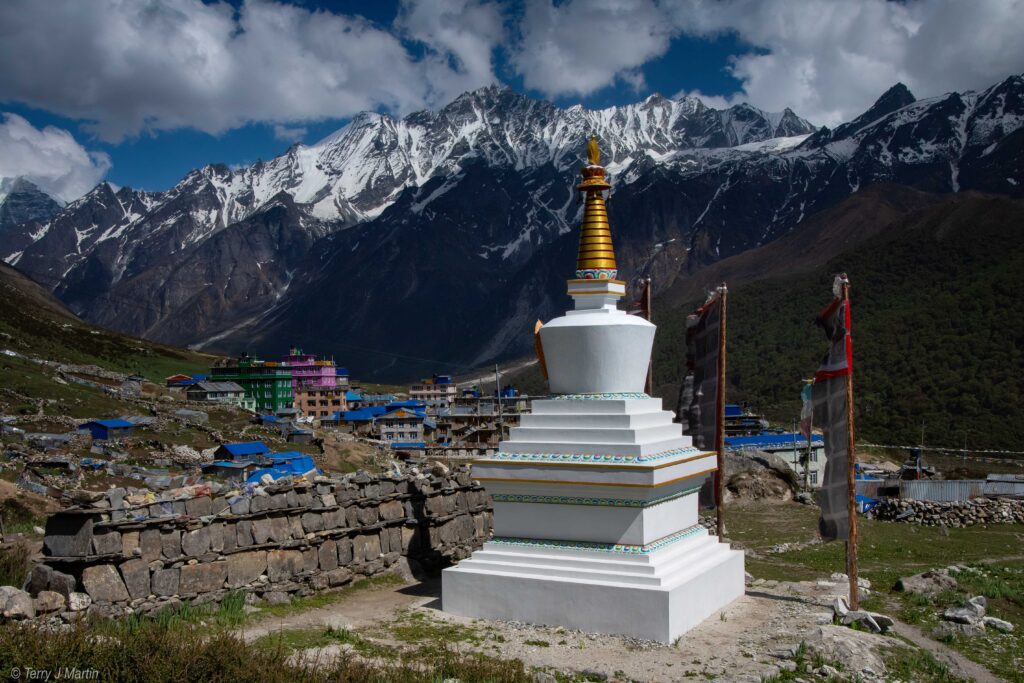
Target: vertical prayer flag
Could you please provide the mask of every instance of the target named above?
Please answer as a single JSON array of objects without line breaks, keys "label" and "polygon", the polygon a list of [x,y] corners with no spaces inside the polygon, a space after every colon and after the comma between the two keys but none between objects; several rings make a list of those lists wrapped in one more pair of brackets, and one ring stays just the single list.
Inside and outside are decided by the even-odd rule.
[{"label": "vertical prayer flag", "polygon": [[716,412],[720,387],[718,385],[720,354],[721,314],[721,294],[716,291],[703,306],[688,316],[686,337],[688,374],[680,390],[679,413],[684,426],[684,431],[692,437],[694,446],[704,450],[714,450],[716,442]]},{"label": "vertical prayer flag", "polygon": [[823,329],[829,342],[829,348],[816,374],[812,388],[813,422],[823,430],[826,460],[823,484],[818,496],[821,509],[819,529],[824,540],[848,540],[850,535],[848,470],[849,466],[849,436],[850,432],[847,381],[852,372],[852,347],[849,300],[841,294],[846,281],[843,276],[837,276],[834,285],[835,298],[817,317],[816,324]]}]

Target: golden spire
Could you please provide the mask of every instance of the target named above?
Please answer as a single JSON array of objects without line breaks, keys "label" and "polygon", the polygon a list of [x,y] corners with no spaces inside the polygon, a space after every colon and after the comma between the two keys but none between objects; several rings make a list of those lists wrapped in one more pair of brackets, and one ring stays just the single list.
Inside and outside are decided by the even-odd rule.
[{"label": "golden spire", "polygon": [[591,135],[587,145],[589,165],[582,169],[583,180],[576,189],[586,193],[576,270],[576,279],[589,279],[614,280],[617,276],[617,269],[603,193],[611,187],[605,180],[605,169],[599,165],[600,155],[596,135]]}]

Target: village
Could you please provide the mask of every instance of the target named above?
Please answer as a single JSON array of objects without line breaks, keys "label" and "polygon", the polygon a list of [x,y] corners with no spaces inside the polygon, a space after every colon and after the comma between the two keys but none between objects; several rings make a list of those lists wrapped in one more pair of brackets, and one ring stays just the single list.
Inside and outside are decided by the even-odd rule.
[{"label": "village", "polygon": [[[506,383],[460,383],[451,374],[438,374],[405,387],[359,384],[331,359],[293,349],[278,362],[247,356],[214,360],[206,372],[177,372],[160,378],[53,362],[7,350],[7,360],[42,369],[54,382],[102,400],[108,411],[77,420],[47,409],[61,401],[6,395],[6,406],[20,408],[0,416],[4,487],[3,526],[4,548],[35,547],[23,593],[4,588],[5,618],[71,625],[84,618],[155,614],[187,604],[210,605],[244,594],[247,609],[257,615],[276,606],[302,613],[305,602],[371,580],[386,590],[388,576],[425,577],[468,556],[487,539],[495,510],[491,495],[472,478],[466,463],[497,453],[499,443],[512,437],[535,399]],[[825,548],[807,534],[825,462],[823,438],[775,426],[745,405],[725,405],[726,487],[731,542],[747,550],[749,591],[797,595],[810,606],[805,618],[821,620],[822,605],[832,610],[837,583],[780,583],[775,558],[804,555]],[[993,524],[1013,529],[1024,523],[1024,478],[1014,462],[991,459],[973,461],[934,454],[863,449],[857,468],[858,506],[868,523],[974,533]],[[571,659],[565,648],[531,648],[527,642],[554,642],[540,626],[499,636],[520,642],[518,654],[542,670],[569,672],[565,667],[551,669],[556,651]],[[988,641],[1015,636],[1012,622],[984,615],[943,622],[940,610],[937,626],[965,640],[988,624]],[[792,655],[748,661],[752,681],[788,675]],[[671,680],[671,655],[655,653],[657,680]],[[313,652],[332,642],[320,625]],[[270,639],[269,615],[252,628]],[[636,661],[621,680],[643,680]],[[779,645],[783,632],[770,630],[766,643]],[[714,503],[711,490],[700,496],[705,510]],[[706,511],[702,523],[714,529],[714,511]]]}]

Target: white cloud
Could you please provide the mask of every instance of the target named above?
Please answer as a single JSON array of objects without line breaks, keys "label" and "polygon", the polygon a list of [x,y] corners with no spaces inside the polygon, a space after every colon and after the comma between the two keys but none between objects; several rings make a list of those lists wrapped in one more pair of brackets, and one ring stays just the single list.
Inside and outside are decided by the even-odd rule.
[{"label": "white cloud", "polygon": [[550,96],[565,95],[586,95],[612,84],[619,78],[630,85],[638,85],[638,67],[666,52],[675,28],[665,20],[664,11],[652,0],[574,0],[555,6],[548,0],[527,0],[519,29],[519,39],[511,57],[513,65],[522,76],[525,86]]},{"label": "white cloud", "polygon": [[36,128],[21,116],[11,113],[4,113],[0,125],[0,177],[11,177],[24,176],[45,192],[65,202],[78,198],[94,187],[112,166],[107,154],[100,152],[89,152],[80,145],[68,131],[51,126],[41,129]]},{"label": "white cloud", "polygon": [[287,142],[296,142],[302,139],[308,132],[307,128],[299,126],[289,126],[281,124],[273,124],[273,132],[275,139]]},{"label": "white cloud", "polygon": [[5,0],[0,8],[0,100],[15,100],[74,118],[89,120],[103,139],[115,142],[143,131],[190,127],[214,134],[254,121],[296,125],[316,119],[347,117],[359,111],[385,109],[400,113],[449,101],[462,92],[494,81],[490,52],[500,38],[501,20],[496,8],[475,0],[441,0],[403,7],[401,29],[425,45],[425,56],[418,58],[405,48],[399,35],[359,18],[267,0],[246,0],[237,10],[225,2],[205,4],[199,0],[95,0],[87,3],[79,0]]},{"label": "white cloud", "polygon": [[[527,85],[551,96],[586,94],[626,79],[631,70],[667,52],[669,40],[682,34],[709,38],[731,33],[755,49],[733,57],[728,69],[743,84],[740,92],[718,98],[699,97],[719,106],[746,101],[771,112],[788,107],[816,123],[833,125],[862,113],[889,87],[901,80],[919,97],[937,96],[948,91],[983,88],[1024,69],[1024,0],[910,0],[901,3],[884,0],[720,0],[712,3],[699,0],[637,0],[621,3],[573,0],[555,6],[548,0],[531,0],[527,5],[513,62]],[[685,64],[679,80],[685,82]]]}]

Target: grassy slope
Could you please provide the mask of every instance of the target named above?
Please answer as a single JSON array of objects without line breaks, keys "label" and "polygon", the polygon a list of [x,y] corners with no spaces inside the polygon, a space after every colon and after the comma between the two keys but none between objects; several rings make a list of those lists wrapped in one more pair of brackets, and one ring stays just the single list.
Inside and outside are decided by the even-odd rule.
[{"label": "grassy slope", "polygon": [[[829,301],[832,274],[846,270],[852,281],[858,428],[862,438],[900,443],[917,443],[923,421],[928,442],[959,445],[966,439],[974,448],[1017,448],[1024,439],[1024,299],[1019,292],[1020,273],[1024,272],[1024,249],[1019,238],[1024,219],[1024,200],[960,195],[906,214],[860,245],[810,271],[739,286],[730,288],[729,399],[749,401],[785,424],[798,415],[800,380],[812,374],[825,350],[823,336],[812,324],[814,315]],[[673,306],[664,301],[657,307],[659,330],[655,352],[656,384],[672,408],[683,367],[682,334],[685,315],[696,302]],[[756,251],[744,258],[757,259]]]},{"label": "grassy slope", "polygon": [[0,347],[41,358],[71,363],[93,364],[120,372],[137,372],[156,382],[175,372],[199,372],[208,369],[216,357],[130,337],[85,323],[68,310],[48,292],[15,269],[0,262]]}]

